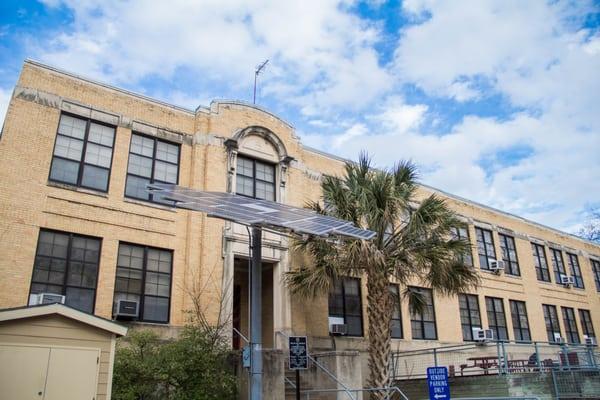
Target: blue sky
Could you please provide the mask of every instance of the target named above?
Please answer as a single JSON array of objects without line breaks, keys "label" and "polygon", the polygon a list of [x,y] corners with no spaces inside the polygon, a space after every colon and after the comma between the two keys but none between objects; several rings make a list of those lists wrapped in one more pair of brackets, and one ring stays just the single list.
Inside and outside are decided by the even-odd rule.
[{"label": "blue sky", "polygon": [[466,0],[459,2],[424,0],[389,1],[313,0],[298,1],[182,0],[161,1],[11,0],[0,3],[0,116],[4,112],[25,57],[193,109],[220,97],[251,101],[254,66],[266,59],[271,60],[259,81],[258,103],[293,123],[304,144],[352,159],[364,148],[373,155],[378,166],[390,166],[399,159],[412,159],[420,166],[423,183],[568,231],[575,231],[585,220],[585,208],[600,206],[600,1],[568,1]]}]

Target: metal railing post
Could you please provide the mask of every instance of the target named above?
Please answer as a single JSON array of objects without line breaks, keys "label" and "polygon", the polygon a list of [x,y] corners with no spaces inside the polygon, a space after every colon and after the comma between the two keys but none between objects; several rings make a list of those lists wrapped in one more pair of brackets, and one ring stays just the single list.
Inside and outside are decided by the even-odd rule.
[{"label": "metal railing post", "polygon": [[534,342],[536,359],[536,365],[538,369],[538,371],[541,371],[541,360],[539,351],[539,347],[538,342]]},{"label": "metal railing post", "polygon": [[502,354],[503,352],[502,360],[502,364],[503,372],[506,373],[510,373],[510,371],[508,367],[508,362],[506,354],[505,342],[502,342]]}]

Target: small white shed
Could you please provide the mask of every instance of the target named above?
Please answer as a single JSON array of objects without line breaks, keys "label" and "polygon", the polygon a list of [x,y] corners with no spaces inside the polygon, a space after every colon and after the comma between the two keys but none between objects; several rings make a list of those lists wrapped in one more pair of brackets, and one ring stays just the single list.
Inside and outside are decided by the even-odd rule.
[{"label": "small white shed", "polygon": [[51,304],[38,306],[0,310],[0,399],[22,400],[106,400],[111,398],[112,374],[114,361],[116,338],[127,334],[127,328],[114,322],[79,311],[61,304]]}]

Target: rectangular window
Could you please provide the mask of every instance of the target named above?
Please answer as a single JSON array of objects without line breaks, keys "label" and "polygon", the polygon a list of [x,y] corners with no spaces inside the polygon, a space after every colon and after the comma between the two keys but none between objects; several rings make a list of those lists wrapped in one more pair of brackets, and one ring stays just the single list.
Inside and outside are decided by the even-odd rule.
[{"label": "rectangular window", "polygon": [[591,315],[589,310],[580,309],[579,312],[581,325],[582,325],[583,334],[589,338],[596,338],[595,333],[592,322]]},{"label": "rectangular window", "polygon": [[271,164],[265,163],[257,160],[244,157],[237,155],[236,182],[236,194],[254,198],[275,201],[275,166]]},{"label": "rectangular window", "polygon": [[510,236],[502,234],[499,234],[500,245],[502,252],[502,258],[505,263],[505,273],[511,275],[520,276],[520,272],[518,260],[514,238]]},{"label": "rectangular window", "polygon": [[[470,244],[470,240],[468,230],[466,227],[452,227],[451,230],[452,240],[463,240]],[[470,249],[460,256],[460,261],[464,264],[468,266],[473,266],[473,262],[472,253]]]},{"label": "rectangular window", "polygon": [[580,340],[577,326],[575,318],[575,313],[573,308],[565,307],[561,307],[563,316],[563,320],[565,328],[567,342],[575,344],[580,343]]},{"label": "rectangular window", "polygon": [[514,336],[516,341],[531,341],[531,339],[528,321],[526,306],[525,302],[521,301],[509,300],[510,305]]},{"label": "rectangular window", "polygon": [[402,321],[401,316],[401,307],[399,286],[395,284],[390,284],[389,288],[392,304],[392,314],[390,324],[390,330],[392,338],[402,339],[403,337]]},{"label": "rectangular window", "polygon": [[459,301],[459,305],[463,338],[464,341],[474,341],[473,328],[482,328],[479,305],[477,295],[463,294],[458,295]]},{"label": "rectangular window", "polygon": [[432,290],[423,288],[410,287],[409,290],[418,292],[422,295],[425,302],[424,308],[422,312],[415,312],[411,311],[411,323],[412,339],[429,339],[433,340],[437,339],[437,331],[435,317],[435,313]]},{"label": "rectangular window", "polygon": [[107,192],[112,159],[115,134],[115,128],[98,122],[65,114],[61,114],[49,177],[49,180],[100,191]]},{"label": "rectangular window", "polygon": [[584,287],[583,279],[582,277],[577,255],[570,253],[566,253],[567,255],[568,263],[571,275],[574,279],[574,287],[583,289]]},{"label": "rectangular window", "polygon": [[489,270],[490,264],[490,259],[496,259],[496,256],[493,239],[492,232],[488,230],[477,227],[476,228],[479,260],[481,269]]},{"label": "rectangular window", "polygon": [[168,323],[170,310],[171,282],[173,251],[144,246],[120,243],[118,255],[114,299],[115,310],[118,300],[138,301],[138,308],[139,312],[137,320],[160,323]]},{"label": "rectangular window", "polygon": [[485,297],[488,321],[488,328],[494,331],[494,340],[508,340],[508,334],[505,313],[502,299],[493,297]]},{"label": "rectangular window", "polygon": [[561,250],[551,248],[550,250],[552,259],[555,277],[555,281],[557,284],[561,284],[561,275],[566,276],[567,274],[565,268]]},{"label": "rectangular window", "polygon": [[93,313],[95,302],[99,261],[100,257],[101,239],[69,233],[41,230],[39,234],[31,284],[30,294],[47,293],[52,293],[66,296],[65,303],[74,308],[89,313]]},{"label": "rectangular window", "polygon": [[356,278],[345,277],[336,281],[329,295],[329,317],[343,318],[344,322],[347,326],[347,332],[348,336],[363,336],[362,306],[360,284],[360,279]]},{"label": "rectangular window", "polygon": [[131,138],[125,193],[126,197],[167,204],[173,203],[165,200],[158,195],[148,193],[145,186],[150,183],[157,183],[178,184],[180,146],[175,144],[151,137],[139,135],[134,133]]},{"label": "rectangular window", "polygon": [[557,311],[556,307],[552,305],[548,305],[542,304],[546,328],[548,340],[551,343],[557,342],[557,339],[562,336],[561,333]]},{"label": "rectangular window", "polygon": [[592,269],[592,270],[597,291],[600,292],[600,261],[591,259]]},{"label": "rectangular window", "polygon": [[531,243],[534,261],[537,279],[540,281],[549,282],[551,281],[550,274],[546,258],[544,246],[535,243]]}]

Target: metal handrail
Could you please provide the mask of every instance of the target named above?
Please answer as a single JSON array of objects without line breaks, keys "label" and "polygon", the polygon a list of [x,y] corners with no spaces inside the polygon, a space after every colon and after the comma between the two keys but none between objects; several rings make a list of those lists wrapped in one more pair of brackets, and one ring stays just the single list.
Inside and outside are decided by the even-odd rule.
[{"label": "metal handrail", "polygon": [[[352,400],[356,400],[356,398],[352,396],[351,391],[345,384],[338,380],[336,376],[332,373],[324,366],[308,353],[307,354],[307,358],[313,362],[317,366],[339,385],[343,388],[337,391],[344,391],[348,396]],[[277,331],[276,334],[280,334],[285,338],[289,339],[289,335],[288,335],[281,331]]]},{"label": "metal handrail", "polygon": [[245,336],[238,330],[234,327],[232,329],[234,333],[236,333],[238,335],[248,344],[250,343],[249,339]]},{"label": "metal handrail", "polygon": [[[388,387],[369,388],[359,389],[349,389],[356,394],[360,392],[374,392],[387,391],[386,399],[389,399],[391,394],[397,393],[405,400],[409,400],[407,396],[397,387],[393,386]],[[309,400],[312,393],[334,393],[343,391],[343,389],[313,389],[307,390],[302,392],[306,395],[306,399]]]}]

